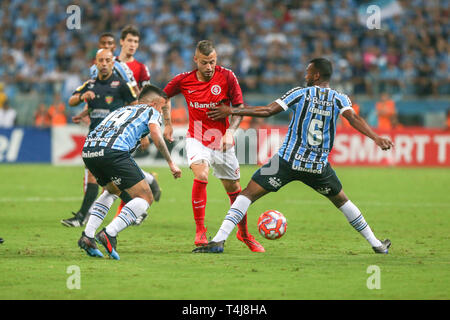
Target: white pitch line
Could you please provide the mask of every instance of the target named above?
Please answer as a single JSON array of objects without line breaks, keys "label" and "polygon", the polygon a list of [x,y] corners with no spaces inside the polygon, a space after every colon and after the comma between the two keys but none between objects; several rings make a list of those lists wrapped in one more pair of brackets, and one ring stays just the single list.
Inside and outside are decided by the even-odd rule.
[{"label": "white pitch line", "polygon": [[[416,208],[425,207],[450,207],[450,202],[391,202],[355,200],[355,205],[366,206],[395,207],[412,207]],[[26,197],[24,198],[0,198],[0,203],[13,202],[70,202],[81,201],[83,197]],[[285,200],[282,202],[288,204],[307,205],[325,205],[328,203],[326,199],[320,200],[303,200],[298,199],[294,200]],[[212,203],[229,203],[228,198],[221,199],[211,198],[206,201]],[[165,198],[161,201],[172,203],[179,202],[179,198]],[[190,199],[185,200],[190,202]]]}]

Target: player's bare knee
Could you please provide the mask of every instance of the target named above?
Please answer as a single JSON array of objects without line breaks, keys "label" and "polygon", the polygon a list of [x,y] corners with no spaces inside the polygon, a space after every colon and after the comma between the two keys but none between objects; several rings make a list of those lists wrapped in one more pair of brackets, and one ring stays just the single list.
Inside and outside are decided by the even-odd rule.
[{"label": "player's bare knee", "polygon": [[328,197],[333,204],[338,208],[342,207],[349,199],[348,198],[342,189],[337,195],[331,196]]},{"label": "player's bare knee", "polygon": [[209,168],[208,163],[204,160],[200,160],[197,162],[192,164],[191,167],[190,167],[194,175],[194,178],[198,180],[204,181],[208,181],[209,172]]}]

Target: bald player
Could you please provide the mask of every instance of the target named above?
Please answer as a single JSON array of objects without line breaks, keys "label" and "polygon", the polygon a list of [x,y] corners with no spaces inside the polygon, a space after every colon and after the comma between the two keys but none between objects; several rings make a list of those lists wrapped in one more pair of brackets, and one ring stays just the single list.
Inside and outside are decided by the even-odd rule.
[{"label": "bald player", "polygon": [[[87,80],[84,84],[75,90],[69,101],[69,106],[76,106],[84,102],[87,103],[90,122],[89,131],[93,130],[109,113],[125,105],[129,105],[136,102],[136,95],[131,85],[118,75],[113,72],[115,60],[112,51],[108,49],[100,49],[97,51],[95,64],[98,71],[96,78]],[[91,205],[97,196],[97,192],[92,193],[92,200],[88,194],[83,201],[82,208],[72,218],[61,220],[62,224],[69,227],[78,227],[83,225],[87,222],[89,209]],[[87,177],[88,183],[97,185],[96,178],[87,170]],[[81,120],[82,115],[73,117],[74,122]],[[123,195],[125,203],[130,200],[125,192]]]}]

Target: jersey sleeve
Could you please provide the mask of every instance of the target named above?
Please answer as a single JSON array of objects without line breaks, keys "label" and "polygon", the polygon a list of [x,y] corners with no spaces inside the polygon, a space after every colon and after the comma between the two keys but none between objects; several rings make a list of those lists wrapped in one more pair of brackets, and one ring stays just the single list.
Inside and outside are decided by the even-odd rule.
[{"label": "jersey sleeve", "polygon": [[133,87],[132,87],[130,82],[125,82],[125,80],[124,80],[122,81],[121,82],[121,93],[122,97],[126,103],[130,103],[136,100],[137,97],[135,92],[134,91]]},{"label": "jersey sleeve", "polygon": [[152,123],[156,124],[160,126],[162,126],[162,120],[161,115],[156,109],[152,108],[153,113],[152,114],[150,117],[148,124],[150,125]]},{"label": "jersey sleeve", "polygon": [[302,87],[296,87],[292,89],[291,89],[285,93],[285,94],[275,101],[277,103],[286,111],[287,109],[292,107],[297,103],[299,98],[304,94],[304,91]]},{"label": "jersey sleeve", "polygon": [[137,84],[132,71],[126,64],[120,61],[116,60],[114,66],[116,72],[118,76],[122,78],[125,81],[130,83],[131,87],[135,87]]},{"label": "jersey sleeve", "polygon": [[163,90],[167,95],[170,98],[180,93],[181,92],[181,88],[180,84],[181,84],[182,75],[177,75],[167,84]]},{"label": "jersey sleeve", "polygon": [[82,94],[86,92],[87,90],[88,92],[88,88],[87,88],[89,83],[91,83],[91,80],[87,80],[87,81],[82,84],[82,85],[75,89],[75,90],[72,94],[72,95],[75,94]]},{"label": "jersey sleeve", "polygon": [[150,80],[151,76],[150,77],[150,72],[147,66],[143,64],[141,64],[140,81],[140,86],[142,87],[148,84],[150,84]]},{"label": "jersey sleeve", "polygon": [[352,104],[348,96],[344,94],[336,93],[335,98],[335,105],[338,109],[340,114],[349,109],[352,109]]},{"label": "jersey sleeve", "polygon": [[242,91],[237,78],[234,73],[230,70],[228,70],[227,80],[228,82],[228,94],[230,98],[231,104],[234,106],[236,106],[244,103]]},{"label": "jersey sleeve", "polygon": [[96,65],[94,63],[90,68],[90,77],[91,79],[95,79],[96,78],[98,74],[98,70]]}]

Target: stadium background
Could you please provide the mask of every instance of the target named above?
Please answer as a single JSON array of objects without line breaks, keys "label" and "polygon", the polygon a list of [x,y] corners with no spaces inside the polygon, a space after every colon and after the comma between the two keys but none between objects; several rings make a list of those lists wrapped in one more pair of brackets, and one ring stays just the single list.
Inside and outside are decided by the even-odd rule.
[{"label": "stadium background", "polygon": [[[250,105],[266,105],[292,87],[304,84],[304,69],[311,58],[321,56],[330,59],[335,67],[331,86],[350,95],[354,103],[360,107],[360,113],[374,128],[379,125],[375,106],[384,92],[396,105],[398,125],[387,133],[395,136],[397,130],[405,130],[410,139],[405,146],[415,155],[423,148],[415,134],[426,135],[430,145],[435,141],[435,131],[448,129],[450,104],[449,55],[449,1],[406,1],[394,0],[372,1],[345,0],[331,1],[235,1],[231,0],[157,1],[38,1],[1,1],[0,20],[1,39],[0,100],[2,106],[6,104],[16,112],[15,126],[22,128],[20,132],[10,128],[0,132],[0,158],[2,162],[44,162],[81,164],[79,156],[76,161],[67,161],[67,155],[75,155],[85,128],[73,128],[70,118],[81,110],[82,106],[69,108],[67,102],[72,92],[86,79],[96,51],[98,37],[101,32],[110,31],[116,35],[116,56],[120,52],[119,39],[121,28],[128,24],[135,24],[143,35],[135,58],[149,66],[152,83],[163,87],[175,74],[193,69],[192,57],[195,45],[200,39],[211,39],[215,42],[219,56],[218,63],[233,70],[239,79],[246,102]],[[35,114],[38,108],[48,109],[56,100],[65,104],[67,124],[56,121],[49,129],[27,129],[36,126]],[[282,133],[289,120],[290,113],[286,112],[266,120],[247,119],[242,127],[268,128],[270,136],[271,125],[280,126]],[[381,10],[381,22],[379,30],[368,28],[368,6],[375,3]],[[80,28],[69,29],[67,21],[72,13],[67,7],[76,4],[80,9]],[[23,137],[33,140],[37,136],[46,143],[40,145],[39,158],[33,149],[23,147]],[[399,156],[396,162],[408,164],[448,165],[448,161],[422,161],[415,159],[409,162]],[[429,148],[446,151],[450,143],[447,136]],[[68,146],[63,150],[54,150],[55,130],[59,130],[59,145]],[[186,108],[182,96],[174,99],[174,108]],[[366,142],[362,140],[348,149],[364,147]],[[368,155],[360,155],[362,164],[370,163]]]},{"label": "stadium background", "polygon": [[[156,1],[141,0],[135,1],[13,1],[1,0],[0,5],[0,82],[0,102],[11,106],[17,113],[15,126],[0,129],[0,235],[5,241],[0,247],[0,299],[211,299],[215,300],[370,299],[449,299],[449,227],[450,202],[447,189],[450,163],[450,134],[446,120],[449,104],[449,36],[448,1],[232,1],[228,0]],[[253,204],[249,213],[249,229],[257,235],[256,219],[263,211],[274,208],[284,213],[288,220],[288,233],[279,241],[264,241],[265,255],[253,255],[233,236],[227,240],[225,255],[192,255],[191,172],[183,168],[183,179],[173,180],[167,167],[156,168],[156,150],[151,148],[144,168],[157,172],[164,193],[161,201],[152,205],[149,220],[137,229],[129,228],[120,239],[120,263],[106,259],[92,260],[75,246],[82,230],[62,227],[59,221],[78,208],[82,199],[83,172],[79,149],[87,128],[70,123],[46,128],[34,127],[34,113],[41,103],[46,108],[51,105],[55,94],[60,93],[63,104],[74,89],[85,80],[96,49],[98,34],[112,30],[118,39],[122,27],[129,23],[136,24],[144,35],[136,57],[150,67],[152,82],[162,86],[175,74],[193,67],[191,60],[195,42],[208,37],[215,41],[221,64],[233,69],[239,78],[248,105],[267,104],[293,86],[302,85],[304,64],[317,54],[330,58],[336,67],[331,85],[351,95],[370,124],[378,128],[375,106],[386,89],[396,104],[400,126],[383,132],[395,138],[396,150],[382,153],[354,130],[339,128],[331,161],[344,185],[346,192],[361,209],[377,236],[390,238],[394,242],[388,255],[375,255],[365,241],[347,225],[343,216],[319,194],[299,184],[290,184],[283,190]],[[229,202],[218,179],[211,178],[208,187],[208,236],[213,236],[229,207]],[[264,141],[277,139],[286,129],[289,112],[277,117],[244,125],[260,129],[258,152],[265,149]],[[378,4],[382,10],[381,29],[368,29],[363,17],[368,4]],[[81,8],[81,29],[68,30],[66,22],[70,14],[66,10],[73,3]],[[367,271],[370,266],[380,266],[381,289],[370,289],[367,281],[373,277]],[[69,286],[72,266],[81,268],[81,291]],[[247,183],[257,166],[241,166],[242,184]],[[171,149],[180,151],[186,127],[182,125],[176,128],[177,143]],[[280,319],[287,307],[273,308],[269,317]],[[305,305],[294,301],[291,311],[304,311]],[[171,306],[164,311],[181,316],[181,309]],[[336,165],[379,165],[379,168],[345,167]],[[347,304],[339,302],[329,309],[336,313],[338,303],[348,313]],[[66,107],[69,118],[80,110]],[[392,165],[413,165],[413,168],[397,168]],[[184,107],[184,100],[178,99],[174,105]],[[419,166],[442,166],[438,168],[423,168]]]}]

